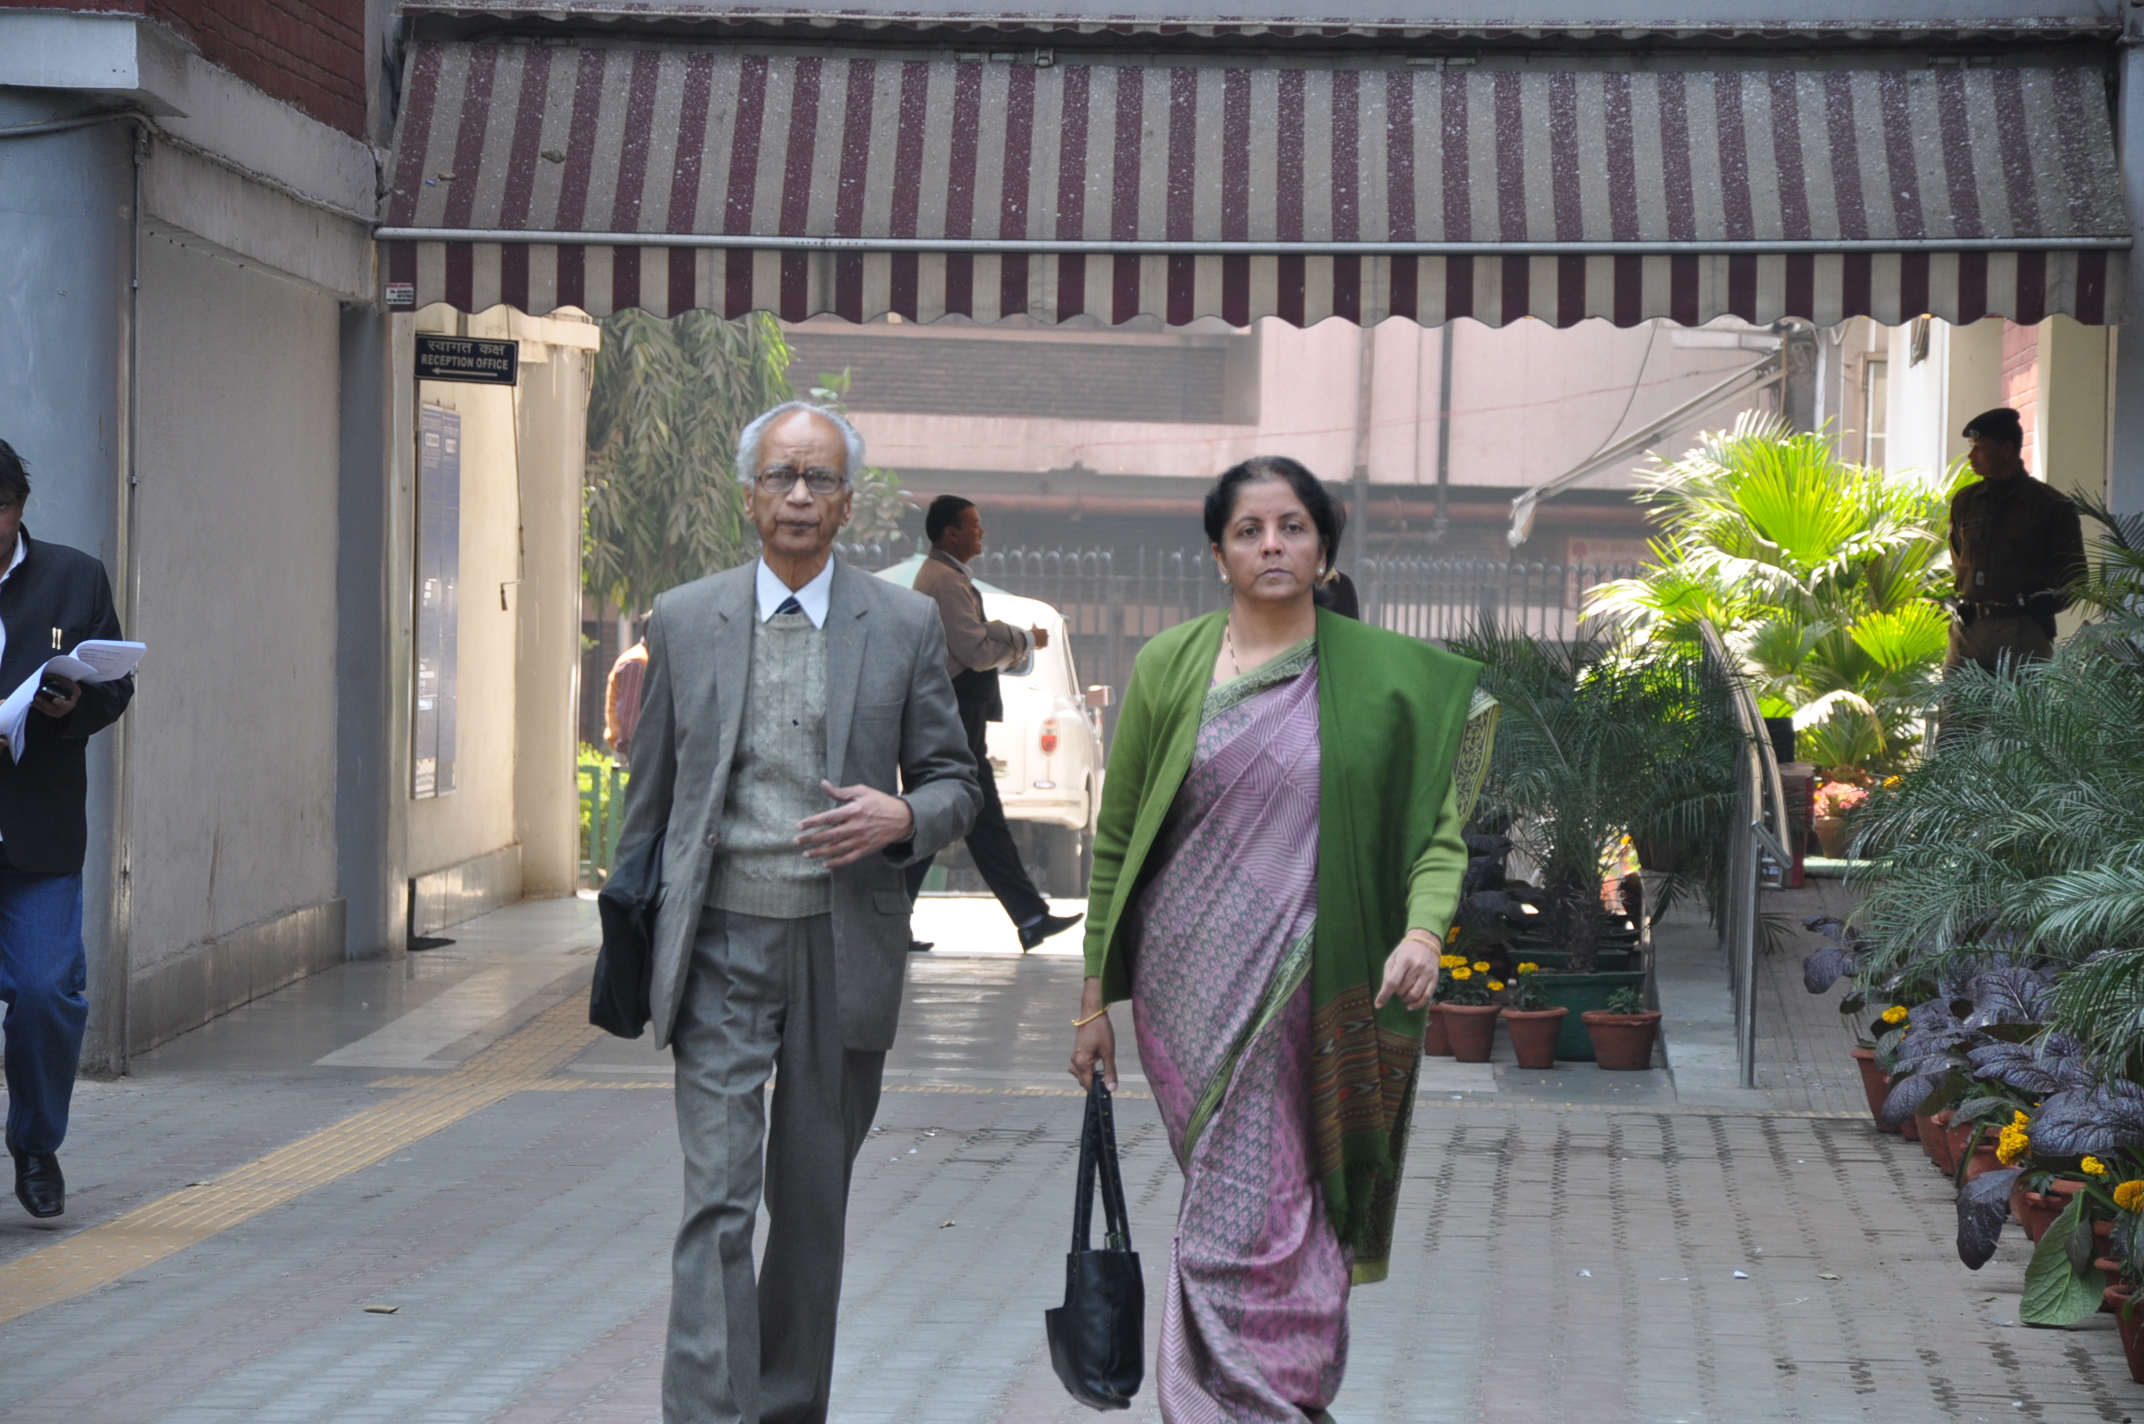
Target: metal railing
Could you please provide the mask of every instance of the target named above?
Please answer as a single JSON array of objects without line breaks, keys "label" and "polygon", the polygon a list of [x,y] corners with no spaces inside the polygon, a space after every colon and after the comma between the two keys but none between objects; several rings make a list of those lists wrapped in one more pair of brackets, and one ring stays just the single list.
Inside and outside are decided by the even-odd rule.
[{"label": "metal railing", "polygon": [[[1226,590],[1216,575],[1210,552],[1202,547],[1109,549],[1064,547],[986,550],[973,567],[977,579],[1050,604],[1063,614],[1081,679],[1108,685],[1121,697],[1140,649],[1159,632],[1224,605]],[[1489,559],[1388,557],[1363,560],[1350,568],[1367,622],[1430,641],[1455,637],[1485,624],[1565,641],[1579,632],[1583,594],[1595,585],[1636,573],[1630,566],[1508,562]],[[909,544],[898,541],[841,547],[842,557],[867,570],[878,570],[911,556]]]},{"label": "metal railing", "polygon": [[1785,848],[1789,840],[1784,792],[1777,760],[1754,697],[1737,663],[1730,658],[1714,626],[1707,620],[1700,623],[1706,661],[1726,683],[1743,748],[1738,764],[1736,809],[1730,823],[1723,923],[1723,945],[1728,961],[1741,1085],[1756,1087],[1755,993],[1757,944],[1760,931],[1759,889],[1767,874],[1767,858],[1774,872],[1792,862]]},{"label": "metal railing", "polygon": [[624,793],[629,771],[622,763],[582,760],[576,766],[581,815],[580,873],[583,883],[600,888],[615,863],[619,838],[624,818]]}]

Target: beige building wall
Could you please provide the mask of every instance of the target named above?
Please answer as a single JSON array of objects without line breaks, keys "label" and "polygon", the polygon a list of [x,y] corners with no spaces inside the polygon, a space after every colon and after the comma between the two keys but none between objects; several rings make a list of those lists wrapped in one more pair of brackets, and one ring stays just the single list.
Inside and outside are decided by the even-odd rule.
[{"label": "beige building wall", "polygon": [[[1291,455],[1330,482],[1352,478],[1359,435],[1365,431],[1372,484],[1416,486],[1436,484],[1442,338],[1440,330],[1391,319],[1366,332],[1337,318],[1304,330],[1269,318],[1259,323],[1259,416],[1254,424],[1180,424],[857,412],[875,461],[890,467],[1039,473],[1082,465],[1100,475],[1167,476],[1202,482],[1253,453]],[[1768,336],[1722,328],[1686,331],[1662,323],[1624,329],[1596,320],[1561,330],[1533,319],[1494,329],[1468,319],[1453,325],[1451,484],[1521,489],[1561,474],[1642,422],[1677,406],[1763,356]],[[1730,425],[1737,411],[1769,400],[1762,394],[1711,412],[1660,442],[1661,451],[1679,455],[1696,429]],[[1034,333],[938,325],[926,329],[931,337],[1035,341]],[[1649,460],[1642,456],[1588,478],[1585,488],[1626,488]],[[1175,339],[1116,332],[1057,332],[1047,339],[1065,342]],[[892,342],[915,328],[877,323],[863,329]],[[1370,345],[1369,405],[1362,405],[1363,347]],[[1195,330],[1226,332],[1217,322]]]},{"label": "beige building wall", "polygon": [[[460,555],[456,665],[456,781],[453,791],[417,800],[412,794],[409,746],[402,746],[395,790],[404,803],[404,861],[412,887],[411,930],[423,935],[526,895],[573,894],[578,860],[574,727],[578,668],[579,540],[588,362],[599,341],[599,327],[571,315],[532,319],[504,308],[469,317],[437,306],[397,325],[407,330],[520,341],[521,383],[513,388],[449,382],[418,382],[415,405],[453,410],[461,420]],[[411,656],[405,627],[402,657]]]},{"label": "beige building wall", "polygon": [[127,762],[131,856],[130,1022],[136,1050],[211,1015],[250,984],[280,982],[343,956],[336,859],[336,531],[338,476],[338,303],[333,296],[177,235],[149,234],[142,251],[139,472],[136,500],[137,615],[127,634],[148,644],[134,703],[120,725]]}]

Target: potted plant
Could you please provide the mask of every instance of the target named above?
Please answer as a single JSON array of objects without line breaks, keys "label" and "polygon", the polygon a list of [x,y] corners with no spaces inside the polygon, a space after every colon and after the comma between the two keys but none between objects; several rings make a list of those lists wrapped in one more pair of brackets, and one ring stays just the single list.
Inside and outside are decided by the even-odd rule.
[{"label": "potted plant", "polygon": [[1847,837],[1847,818],[1866,801],[1868,793],[1865,787],[1850,781],[1825,781],[1818,786],[1814,798],[1814,825],[1825,857],[1836,860],[1847,858],[1849,847]]},{"label": "potted plant", "polygon": [[1515,984],[1511,1001],[1504,1010],[1503,1018],[1509,1032],[1520,1068],[1542,1070],[1554,1067],[1557,1041],[1562,1024],[1571,1011],[1565,1006],[1550,1004],[1541,989],[1539,966],[1531,961],[1522,961],[1514,967]]},{"label": "potted plant", "polygon": [[[1482,687],[1503,704],[1497,739],[1476,822],[1504,837],[1538,871],[1538,888],[1505,882],[1504,894],[1518,905],[1515,951],[1543,968],[1538,990],[1549,1006],[1566,1008],[1555,1051],[1560,1059],[1590,1059],[1594,1052],[1581,1018],[1621,989],[1643,989],[1647,971],[1634,952],[1638,926],[1621,924],[1601,889],[1632,841],[1684,849],[1682,881],[1701,884],[1713,872],[1733,799],[1737,744],[1723,686],[1705,672],[1702,659],[1680,648],[1645,649],[1586,634],[1567,644],[1491,629],[1452,642],[1454,650],[1484,663]],[[1671,901],[1676,877],[1667,877],[1661,894]],[[1620,971],[1604,967],[1608,955],[1624,960]]]},{"label": "potted plant", "polygon": [[1484,1063],[1490,1061],[1496,1022],[1500,1011],[1491,996],[1504,987],[1502,981],[1491,979],[1491,967],[1487,961],[1467,962],[1460,956],[1461,962],[1444,969],[1444,975],[1452,984],[1439,1009],[1454,1058],[1461,1062]]},{"label": "potted plant", "polygon": [[1661,1015],[1658,1010],[1646,1010],[1641,992],[1634,987],[1619,990],[1610,995],[1605,1009],[1584,1012],[1582,1020],[1591,1039],[1596,1059],[1603,1070],[1634,1071],[1651,1068]]}]

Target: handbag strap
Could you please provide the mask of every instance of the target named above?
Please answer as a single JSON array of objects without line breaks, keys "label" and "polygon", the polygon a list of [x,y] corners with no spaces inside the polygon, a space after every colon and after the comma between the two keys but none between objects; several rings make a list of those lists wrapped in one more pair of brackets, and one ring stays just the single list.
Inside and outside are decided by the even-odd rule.
[{"label": "handbag strap", "polygon": [[1073,1251],[1080,1252],[1090,1249],[1092,1202],[1098,1176],[1105,1221],[1105,1249],[1122,1252],[1131,1250],[1127,1209],[1116,1147],[1111,1100],[1099,1073],[1095,1074],[1090,1088],[1083,1127],[1074,1218]]}]

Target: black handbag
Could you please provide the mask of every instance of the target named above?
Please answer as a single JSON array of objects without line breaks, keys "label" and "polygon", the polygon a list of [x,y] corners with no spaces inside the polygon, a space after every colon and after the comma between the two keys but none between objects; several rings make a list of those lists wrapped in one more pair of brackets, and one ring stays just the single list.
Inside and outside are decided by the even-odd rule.
[{"label": "black handbag", "polygon": [[621,1038],[638,1038],[651,1018],[650,993],[656,914],[662,899],[660,877],[664,836],[657,834],[621,858],[596,897],[603,935],[590,992],[589,1023]]},{"label": "black handbag", "polygon": [[[1044,1313],[1053,1369],[1074,1399],[1096,1410],[1127,1409],[1143,1378],[1143,1278],[1138,1256],[1131,1248],[1127,1214],[1115,1142],[1110,1098],[1097,1064],[1088,1096],[1079,1162],[1072,1246],[1068,1255],[1065,1305]],[[1105,1249],[1090,1249],[1092,1199],[1098,1173],[1105,1217]]]}]

